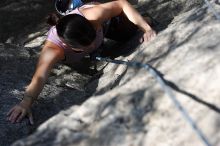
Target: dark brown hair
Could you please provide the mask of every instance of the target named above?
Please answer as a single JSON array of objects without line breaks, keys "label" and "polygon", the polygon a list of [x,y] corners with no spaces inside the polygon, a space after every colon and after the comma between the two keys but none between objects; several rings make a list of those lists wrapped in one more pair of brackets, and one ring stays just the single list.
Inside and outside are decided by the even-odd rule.
[{"label": "dark brown hair", "polygon": [[48,24],[52,26],[56,25],[61,18],[61,16],[56,13],[52,13],[48,15],[46,19],[47,24]]},{"label": "dark brown hair", "polygon": [[80,15],[76,14],[70,14],[63,17],[59,20],[58,21],[56,25],[57,33],[59,37],[63,38],[65,42],[69,44],[70,46],[78,48],[83,46],[87,46],[91,44],[94,40],[96,37],[96,31],[90,22],[84,17]]}]

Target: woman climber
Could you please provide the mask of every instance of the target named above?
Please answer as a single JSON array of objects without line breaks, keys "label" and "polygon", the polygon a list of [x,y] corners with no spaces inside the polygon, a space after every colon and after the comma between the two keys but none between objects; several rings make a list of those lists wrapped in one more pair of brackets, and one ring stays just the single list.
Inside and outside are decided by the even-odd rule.
[{"label": "woman climber", "polygon": [[69,12],[65,16],[60,19],[54,19],[49,21],[55,23],[48,32],[48,36],[42,49],[35,72],[32,79],[30,84],[26,88],[22,101],[10,109],[7,115],[7,118],[10,122],[15,123],[20,122],[27,115],[32,125],[33,123],[33,117],[30,109],[32,105],[42,90],[47,79],[50,71],[54,65],[56,63],[61,61],[66,62],[73,62],[81,60],[84,56],[96,50],[102,43],[104,36],[114,40],[119,41],[125,41],[129,39],[135,33],[138,28],[143,31],[143,41],[147,42],[156,36],[155,32],[140,14],[125,0],[118,0],[100,4],[96,3],[90,4],[86,4]]}]

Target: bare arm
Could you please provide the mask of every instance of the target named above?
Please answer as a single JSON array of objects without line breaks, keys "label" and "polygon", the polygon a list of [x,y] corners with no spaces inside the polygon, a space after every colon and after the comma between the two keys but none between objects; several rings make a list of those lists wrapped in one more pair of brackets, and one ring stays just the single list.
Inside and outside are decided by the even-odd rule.
[{"label": "bare arm", "polygon": [[48,77],[48,75],[51,69],[55,63],[63,58],[63,54],[62,49],[61,49],[52,43],[50,42],[46,42],[45,45],[42,50],[41,53],[36,69],[35,73],[30,84],[27,87],[24,96],[23,100],[17,105],[15,106],[9,111],[8,116],[8,120],[12,122],[12,123],[16,122],[20,122],[21,119],[27,114],[28,114],[31,123],[33,123],[33,121],[31,113],[29,113],[31,107],[34,101],[35,101],[42,90],[46,81]]},{"label": "bare arm", "polygon": [[[118,0],[117,1],[113,1],[111,2],[100,4],[96,6],[89,9],[85,9],[83,12],[86,18],[92,21],[95,20],[95,21],[99,21],[99,23],[101,23],[113,17],[118,16],[122,11],[126,15],[128,19],[136,25],[145,33],[148,33],[153,30],[152,29],[145,20],[139,13],[139,12],[134,9],[127,0]],[[156,34],[152,34],[153,36]]]},{"label": "bare arm", "polygon": [[41,53],[37,66],[36,70],[31,82],[28,86],[25,92],[24,98],[25,99],[23,100],[31,98],[29,99],[35,100],[38,96],[42,90],[45,83],[48,77],[48,75],[50,71],[54,64],[63,58],[63,54],[62,49],[55,47],[57,46],[52,44],[54,43],[47,42],[41,52]]}]

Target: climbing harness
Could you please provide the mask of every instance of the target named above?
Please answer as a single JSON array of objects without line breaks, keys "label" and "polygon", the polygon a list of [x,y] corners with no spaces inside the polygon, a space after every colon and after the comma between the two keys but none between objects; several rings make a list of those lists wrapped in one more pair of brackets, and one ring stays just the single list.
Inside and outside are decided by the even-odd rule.
[{"label": "climbing harness", "polygon": [[216,19],[220,21],[220,16],[216,11],[208,0],[204,0],[206,4],[210,10],[214,15],[216,18]]},{"label": "climbing harness", "polygon": [[186,121],[187,121],[198,136],[204,143],[207,146],[212,146],[206,137],[198,127],[181,104],[177,99],[175,95],[173,93],[170,88],[167,84],[167,80],[163,78],[163,75],[156,69],[150,65],[148,64],[144,64],[139,62],[118,60],[113,60],[108,58],[96,57],[94,58],[98,61],[101,61],[110,63],[119,64],[125,65],[129,67],[142,68],[146,69],[156,80],[161,86],[161,87],[164,91],[171,99],[175,105],[177,109],[181,112]]}]

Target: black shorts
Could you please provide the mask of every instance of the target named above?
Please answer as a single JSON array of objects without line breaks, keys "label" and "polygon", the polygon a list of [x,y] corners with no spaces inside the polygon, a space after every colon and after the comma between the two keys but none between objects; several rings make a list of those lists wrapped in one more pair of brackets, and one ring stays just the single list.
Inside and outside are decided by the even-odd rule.
[{"label": "black shorts", "polygon": [[125,13],[121,13],[119,16],[115,17],[112,18],[109,23],[110,23],[108,27],[106,34],[105,32],[105,37],[116,41],[123,42],[127,41],[133,36],[137,33],[138,27],[127,18],[124,14]]}]

